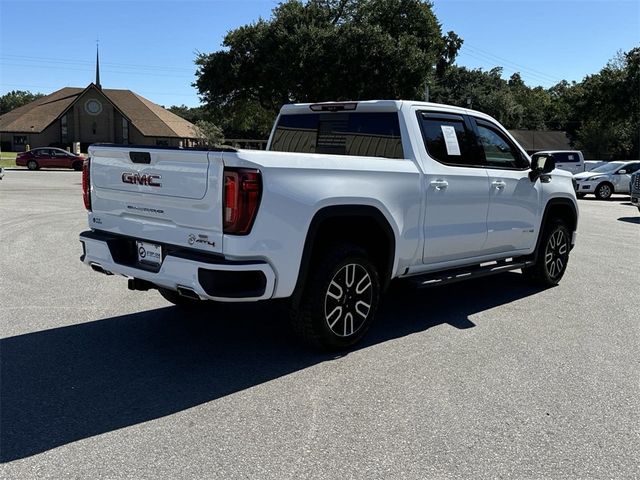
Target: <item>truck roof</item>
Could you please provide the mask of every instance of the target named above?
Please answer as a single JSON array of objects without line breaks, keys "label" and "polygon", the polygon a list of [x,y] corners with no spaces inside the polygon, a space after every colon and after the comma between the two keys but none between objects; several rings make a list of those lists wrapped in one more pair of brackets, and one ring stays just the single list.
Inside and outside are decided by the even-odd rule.
[{"label": "truck roof", "polygon": [[360,112],[367,111],[383,111],[391,112],[400,111],[404,108],[419,107],[452,113],[465,114],[470,114],[478,117],[493,118],[481,112],[460,107],[430,102],[407,100],[367,100],[363,101],[349,101],[306,103],[286,104],[281,107],[280,114],[300,114],[309,113],[313,111],[356,111]]}]

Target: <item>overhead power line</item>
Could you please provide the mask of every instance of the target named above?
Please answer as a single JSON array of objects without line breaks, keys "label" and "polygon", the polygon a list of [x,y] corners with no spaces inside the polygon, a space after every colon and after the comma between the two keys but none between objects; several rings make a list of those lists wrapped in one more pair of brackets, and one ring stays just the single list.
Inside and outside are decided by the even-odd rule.
[{"label": "overhead power line", "polygon": [[459,53],[459,56],[468,56],[482,62],[486,65],[493,67],[501,67],[505,70],[513,72],[519,72],[524,74],[529,77],[545,83],[559,83],[563,79],[554,76],[512,61],[471,45],[464,43]]},{"label": "overhead power line", "polygon": [[[0,66],[4,67],[7,66],[22,68],[31,68],[53,70],[71,71],[92,72],[94,67],[92,66],[88,66],[84,68],[79,68],[72,66],[54,65],[41,64],[26,64],[7,62],[0,60]],[[160,72],[150,72],[102,68],[101,70],[110,74],[123,75],[137,75],[161,77],[168,77],[194,80],[195,75],[175,74]]]},{"label": "overhead power line", "polygon": [[[6,59],[12,61],[19,60],[32,63],[36,63],[45,62],[53,64],[76,65],[85,65],[93,67],[95,66],[94,61],[84,60],[57,58],[50,57],[48,58],[44,57],[26,56],[23,55],[1,54],[0,59]],[[195,65],[190,67],[182,66],[163,66],[155,65],[133,64],[114,63],[106,62],[101,62],[101,65],[105,65],[120,68],[129,68],[151,70],[163,70],[176,72],[180,71],[187,72],[185,71],[194,72],[196,68]]]}]

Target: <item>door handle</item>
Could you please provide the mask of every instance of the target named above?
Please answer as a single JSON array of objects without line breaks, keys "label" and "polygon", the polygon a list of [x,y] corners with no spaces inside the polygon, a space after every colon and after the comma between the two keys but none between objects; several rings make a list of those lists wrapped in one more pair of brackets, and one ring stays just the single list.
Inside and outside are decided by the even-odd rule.
[{"label": "door handle", "polygon": [[505,182],[501,180],[496,180],[498,181],[494,181],[490,184],[494,187],[499,190],[504,189],[506,186],[506,182]]},{"label": "door handle", "polygon": [[437,190],[443,190],[447,188],[449,183],[445,180],[435,180],[430,182],[431,187],[432,186]]}]

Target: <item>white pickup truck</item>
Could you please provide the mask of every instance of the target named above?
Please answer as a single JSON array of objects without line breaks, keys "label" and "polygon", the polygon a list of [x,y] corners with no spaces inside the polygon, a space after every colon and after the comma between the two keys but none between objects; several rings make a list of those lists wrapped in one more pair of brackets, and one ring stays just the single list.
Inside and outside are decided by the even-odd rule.
[{"label": "white pickup truck", "polygon": [[178,305],[201,304],[205,301],[242,302],[289,298],[293,328],[308,342],[325,349],[345,348],[362,339],[372,323],[381,294],[393,279],[403,278],[418,288],[516,269],[547,287],[558,283],[565,271],[570,251],[576,240],[578,209],[570,173],[555,169],[551,157],[538,156],[531,165],[527,154],[496,120],[479,112],[445,105],[410,101],[367,101],[285,105],[280,111],[265,151],[233,150],[194,150],[127,146],[93,145],[84,166],[83,189],[90,230],[79,234],[83,249],[82,261],[100,273],[128,276],[130,290],[156,289],[169,301]]}]

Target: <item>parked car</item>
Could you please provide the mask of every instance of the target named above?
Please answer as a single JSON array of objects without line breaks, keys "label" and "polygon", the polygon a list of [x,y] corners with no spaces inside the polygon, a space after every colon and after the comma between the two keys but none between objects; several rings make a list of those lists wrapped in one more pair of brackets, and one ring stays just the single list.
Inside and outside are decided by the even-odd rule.
[{"label": "parked car", "polygon": [[44,147],[40,148],[35,148],[26,152],[19,153],[16,158],[16,166],[25,166],[30,170],[37,170],[41,168],[71,168],[78,171],[82,170],[82,165],[84,160],[83,156],[75,154],[59,148],[49,147]]},{"label": "parked car", "polygon": [[640,161],[615,161],[604,164],[588,172],[585,172],[574,175],[576,182],[576,194],[578,198],[582,198],[588,194],[594,194],[598,199],[603,200],[609,199],[613,193],[629,193],[629,184],[631,179],[631,175],[640,169]]},{"label": "parked car", "polygon": [[553,157],[557,169],[561,169],[569,172],[575,174],[585,171],[585,164],[583,155],[581,151],[573,150],[551,150],[547,151],[543,151],[537,152],[532,155],[532,158],[541,157],[546,157],[550,156]]},{"label": "parked car", "polygon": [[609,162],[605,161],[599,160],[585,160],[584,163],[584,171],[591,171],[600,166]]},{"label": "parked car", "polygon": [[631,180],[629,186],[630,191],[631,203],[637,207],[640,212],[640,170],[631,176]]}]

